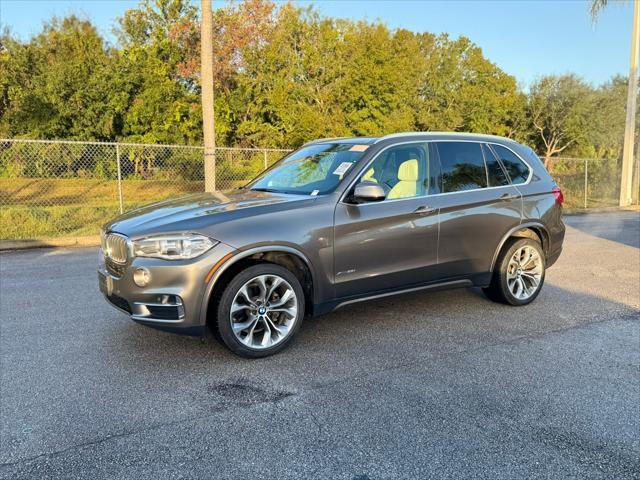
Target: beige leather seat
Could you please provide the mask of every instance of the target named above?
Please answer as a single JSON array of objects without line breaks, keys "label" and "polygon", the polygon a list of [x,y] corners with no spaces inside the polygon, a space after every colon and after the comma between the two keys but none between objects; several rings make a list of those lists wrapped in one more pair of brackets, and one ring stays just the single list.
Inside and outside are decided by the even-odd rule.
[{"label": "beige leather seat", "polygon": [[370,168],[363,176],[361,180],[362,181],[368,181],[378,183],[375,177],[374,176],[375,172],[374,168]]},{"label": "beige leather seat", "polygon": [[413,159],[402,162],[398,169],[398,183],[392,188],[387,197],[388,199],[392,199],[412,197],[417,195],[419,174],[418,161],[419,160]]}]

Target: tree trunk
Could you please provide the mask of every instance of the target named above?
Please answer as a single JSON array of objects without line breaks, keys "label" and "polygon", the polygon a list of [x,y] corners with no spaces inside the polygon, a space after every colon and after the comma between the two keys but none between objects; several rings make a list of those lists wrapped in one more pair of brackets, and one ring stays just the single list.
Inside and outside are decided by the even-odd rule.
[{"label": "tree trunk", "polygon": [[544,165],[548,172],[549,171],[550,173],[551,163],[550,161],[553,154],[551,150],[552,149],[547,149],[546,153],[545,151],[544,161]]}]

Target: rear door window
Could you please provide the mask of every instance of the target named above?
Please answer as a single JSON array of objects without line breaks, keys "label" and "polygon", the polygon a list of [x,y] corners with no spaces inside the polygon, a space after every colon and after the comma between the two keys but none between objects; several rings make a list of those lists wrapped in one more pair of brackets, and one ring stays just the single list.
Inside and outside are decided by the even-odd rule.
[{"label": "rear door window", "polygon": [[530,171],[529,167],[515,154],[507,148],[500,145],[493,144],[491,147],[501,161],[508,173],[513,184],[521,184],[526,182],[529,177]]},{"label": "rear door window", "polygon": [[487,172],[485,165],[481,144],[474,142],[437,142],[437,147],[440,160],[441,168],[442,190],[444,193],[479,189],[487,187]]}]

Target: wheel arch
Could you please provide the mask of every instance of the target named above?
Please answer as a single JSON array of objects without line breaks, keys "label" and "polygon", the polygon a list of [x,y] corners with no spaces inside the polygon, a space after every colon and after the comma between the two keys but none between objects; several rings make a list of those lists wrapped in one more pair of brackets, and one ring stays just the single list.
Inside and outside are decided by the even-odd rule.
[{"label": "wheel arch", "polygon": [[225,279],[233,277],[240,271],[249,266],[262,263],[272,263],[285,267],[298,277],[302,285],[305,295],[305,309],[306,315],[313,315],[315,275],[311,262],[302,252],[295,248],[283,245],[265,245],[267,246],[256,247],[241,251],[229,258],[214,274],[209,281],[203,295],[200,316],[202,325],[207,324],[211,306],[215,301],[216,291],[215,286],[224,282]]},{"label": "wheel arch", "polygon": [[509,238],[531,238],[541,243],[545,257],[547,256],[548,252],[549,238],[549,234],[544,225],[538,222],[527,222],[512,228],[503,236],[494,253],[491,264],[490,271],[494,270],[496,261],[502,249]]}]

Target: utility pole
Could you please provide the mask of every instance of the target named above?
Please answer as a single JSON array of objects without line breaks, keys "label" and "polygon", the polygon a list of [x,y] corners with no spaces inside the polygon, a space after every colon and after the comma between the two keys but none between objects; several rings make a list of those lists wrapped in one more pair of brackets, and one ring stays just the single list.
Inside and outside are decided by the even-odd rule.
[{"label": "utility pole", "polygon": [[634,0],[633,19],[631,50],[630,69],[628,82],[628,90],[623,156],[619,205],[622,206],[632,205],[633,179],[634,142],[635,128],[636,104],[638,86],[638,52],[640,40],[640,0]]},{"label": "utility pole", "polygon": [[205,191],[210,192],[215,191],[216,187],[215,142],[214,94],[213,81],[213,23],[212,13],[211,0],[201,0],[201,88],[203,124],[204,150],[204,159]]}]

